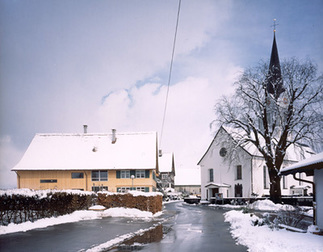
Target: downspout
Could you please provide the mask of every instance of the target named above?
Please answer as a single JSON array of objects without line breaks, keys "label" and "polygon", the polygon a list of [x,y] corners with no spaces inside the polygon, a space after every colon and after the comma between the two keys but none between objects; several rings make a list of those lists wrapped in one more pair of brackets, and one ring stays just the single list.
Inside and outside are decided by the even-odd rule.
[{"label": "downspout", "polygon": [[20,176],[16,170],[15,172],[17,175],[17,186],[19,190],[20,188]]},{"label": "downspout", "polygon": [[299,178],[296,177],[296,172],[295,174],[294,172],[293,177],[295,180],[303,182],[312,184],[313,188],[313,225],[316,225],[316,196],[315,183],[311,181],[306,180]]},{"label": "downspout", "polygon": [[252,196],[254,192],[253,191],[253,157],[251,157],[251,196]]},{"label": "downspout", "polygon": [[86,171],[83,171],[85,175],[85,191],[88,191],[87,185],[88,187],[87,175]]}]

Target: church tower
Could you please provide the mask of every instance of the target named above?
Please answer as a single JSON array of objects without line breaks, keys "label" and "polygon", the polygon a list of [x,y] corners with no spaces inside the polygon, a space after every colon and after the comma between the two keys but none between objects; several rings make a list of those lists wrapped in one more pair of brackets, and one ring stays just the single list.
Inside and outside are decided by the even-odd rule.
[{"label": "church tower", "polygon": [[276,31],[275,29],[276,23],[274,23],[274,32],[272,48],[270,62],[268,72],[266,79],[266,89],[267,93],[266,98],[266,105],[269,131],[272,133],[276,132],[277,134],[279,132],[284,122],[285,114],[285,109],[287,102],[285,91],[283,84],[283,80],[281,70],[276,40]]},{"label": "church tower", "polygon": [[270,61],[268,73],[267,78],[267,92],[273,96],[276,101],[279,97],[285,90],[283,86],[283,80],[281,74],[281,69],[279,59],[278,51],[277,47],[275,34],[276,30],[274,30],[274,35],[272,48]]}]

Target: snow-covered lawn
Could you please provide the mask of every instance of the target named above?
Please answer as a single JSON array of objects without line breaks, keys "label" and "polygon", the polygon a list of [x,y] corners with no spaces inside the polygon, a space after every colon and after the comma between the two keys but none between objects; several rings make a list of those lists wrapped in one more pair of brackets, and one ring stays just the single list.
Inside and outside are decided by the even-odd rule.
[{"label": "snow-covered lawn", "polygon": [[[278,229],[272,228],[267,225],[256,225],[254,224],[262,220],[254,214],[245,213],[241,210],[232,210],[225,213],[225,221],[231,223],[231,231],[232,237],[236,239],[237,243],[248,247],[248,251],[253,252],[259,252],[257,251],[265,252],[278,251],[282,252],[286,251],[301,252],[318,252],[323,251],[323,236],[315,235],[309,232],[305,233],[300,233],[288,231],[285,229]],[[257,210],[268,211],[288,210],[292,209],[292,206],[286,206],[275,204],[268,200],[263,201],[258,201],[250,205],[249,208]]]},{"label": "snow-covered lawn", "polygon": [[0,226],[0,235],[5,234],[17,232],[25,232],[29,230],[40,228],[44,228],[60,224],[75,222],[85,220],[95,219],[99,219],[105,217],[120,217],[137,218],[141,218],[149,220],[150,219],[161,215],[161,211],[153,215],[151,212],[145,211],[141,211],[137,209],[123,208],[111,208],[103,211],[89,211],[85,210],[81,211],[76,211],[71,214],[55,217],[40,219],[34,222],[27,222],[19,224],[14,224],[12,223],[7,226]]}]

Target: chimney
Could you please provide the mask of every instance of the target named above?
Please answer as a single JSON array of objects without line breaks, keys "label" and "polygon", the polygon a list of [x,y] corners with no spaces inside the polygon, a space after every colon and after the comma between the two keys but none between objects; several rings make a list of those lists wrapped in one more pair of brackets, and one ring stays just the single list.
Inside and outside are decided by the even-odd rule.
[{"label": "chimney", "polygon": [[112,129],[112,144],[115,144],[117,139],[116,136],[116,129]]},{"label": "chimney", "polygon": [[83,124],[84,134],[87,134],[87,129],[88,125],[84,125]]}]

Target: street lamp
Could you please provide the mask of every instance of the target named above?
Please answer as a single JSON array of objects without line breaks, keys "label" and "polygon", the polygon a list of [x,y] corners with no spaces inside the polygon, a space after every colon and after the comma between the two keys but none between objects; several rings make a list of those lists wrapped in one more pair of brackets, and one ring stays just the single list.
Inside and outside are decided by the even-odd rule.
[{"label": "street lamp", "polygon": [[131,190],[133,190],[134,182],[134,180],[135,176],[133,175],[131,175],[132,182],[132,186]]}]

